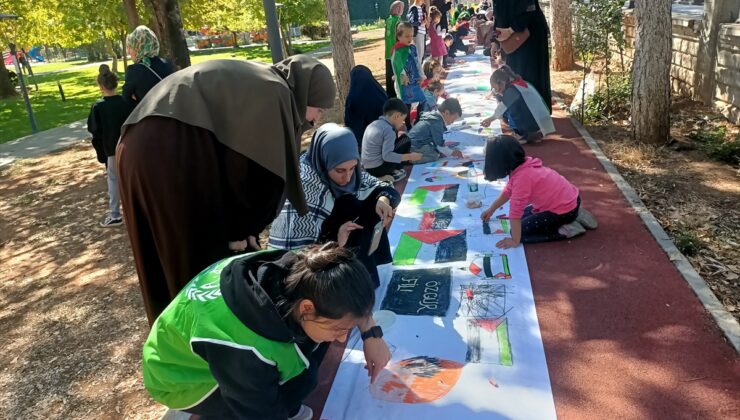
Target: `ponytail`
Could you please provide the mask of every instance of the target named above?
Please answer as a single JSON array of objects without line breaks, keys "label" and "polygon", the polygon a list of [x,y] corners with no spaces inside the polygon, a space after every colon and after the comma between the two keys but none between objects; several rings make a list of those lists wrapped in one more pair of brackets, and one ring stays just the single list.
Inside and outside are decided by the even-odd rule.
[{"label": "ponytail", "polygon": [[370,315],[375,301],[374,285],[366,268],[354,255],[352,251],[338,246],[337,242],[330,242],[323,245],[315,245],[304,249],[297,254],[298,260],[291,268],[291,272],[285,281],[284,295],[288,305],[292,306],[291,312],[300,301],[306,299],[312,301],[316,309],[316,315],[331,319],[340,319],[347,315],[360,319]]},{"label": "ponytail", "polygon": [[110,67],[104,63],[99,66],[99,74],[97,77],[97,81],[98,85],[108,90],[112,91],[116,89],[118,84],[118,78],[115,73],[111,72]]}]

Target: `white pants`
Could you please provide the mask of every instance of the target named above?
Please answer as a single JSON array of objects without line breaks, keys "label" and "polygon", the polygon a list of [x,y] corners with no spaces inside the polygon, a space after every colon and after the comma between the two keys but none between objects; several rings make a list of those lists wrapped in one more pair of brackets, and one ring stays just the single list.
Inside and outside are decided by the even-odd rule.
[{"label": "white pants", "polygon": [[423,62],[425,53],[426,38],[426,34],[421,33],[417,33],[414,38],[414,43],[417,51],[418,59],[418,65],[420,74],[424,79],[424,75],[422,67]]}]

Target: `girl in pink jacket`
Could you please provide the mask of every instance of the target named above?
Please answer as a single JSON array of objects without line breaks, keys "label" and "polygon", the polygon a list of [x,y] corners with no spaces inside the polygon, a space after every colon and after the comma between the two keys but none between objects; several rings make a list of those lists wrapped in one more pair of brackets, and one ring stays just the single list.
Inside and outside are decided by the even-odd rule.
[{"label": "girl in pink jacket", "polygon": [[553,170],[543,166],[540,159],[525,155],[524,150],[517,140],[510,136],[503,135],[488,141],[486,146],[485,179],[491,181],[510,176],[505,188],[501,194],[481,216],[483,221],[488,221],[496,210],[506,203],[510,202],[508,218],[511,224],[511,237],[499,241],[496,246],[503,249],[517,246],[521,243],[531,243],[551,241],[574,237],[597,227],[597,221],[588,211],[581,207],[581,200],[578,189],[560,174]]}]

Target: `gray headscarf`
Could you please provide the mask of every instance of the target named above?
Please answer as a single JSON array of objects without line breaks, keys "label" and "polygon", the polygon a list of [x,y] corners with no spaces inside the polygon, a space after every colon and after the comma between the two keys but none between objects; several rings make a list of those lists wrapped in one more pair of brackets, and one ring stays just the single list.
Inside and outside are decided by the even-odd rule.
[{"label": "gray headscarf", "polygon": [[[307,162],[318,174],[321,179],[330,189],[335,198],[348,194],[356,194],[360,187],[361,177],[357,144],[355,137],[351,130],[333,123],[323,124],[314,134],[311,144],[304,158]],[[338,165],[351,160],[359,161],[348,185],[341,186],[332,181],[328,173]]]}]

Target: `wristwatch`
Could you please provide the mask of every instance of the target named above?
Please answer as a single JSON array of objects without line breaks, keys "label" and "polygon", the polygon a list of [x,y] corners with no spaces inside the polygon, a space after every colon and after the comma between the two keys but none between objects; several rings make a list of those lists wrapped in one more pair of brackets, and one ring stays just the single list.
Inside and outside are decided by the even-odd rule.
[{"label": "wristwatch", "polygon": [[383,336],[383,332],[381,327],[376,325],[372,327],[368,330],[362,333],[361,337],[363,341],[369,338],[382,338]]}]

